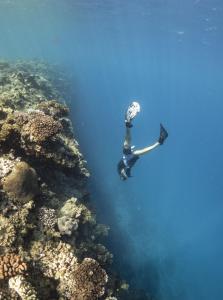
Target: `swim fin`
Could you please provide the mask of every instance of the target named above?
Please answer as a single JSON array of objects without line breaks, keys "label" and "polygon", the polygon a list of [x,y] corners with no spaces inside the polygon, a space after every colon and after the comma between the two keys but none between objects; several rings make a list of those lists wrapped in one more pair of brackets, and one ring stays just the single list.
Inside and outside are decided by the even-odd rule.
[{"label": "swim fin", "polygon": [[168,137],[168,133],[165,128],[164,128],[162,124],[160,124],[160,136],[158,142],[162,145],[167,137]]},{"label": "swim fin", "polygon": [[132,127],[131,121],[135,118],[138,113],[139,111],[140,113],[140,107],[139,103],[134,101],[134,102],[131,103],[126,112],[125,117],[125,122],[127,127]]}]

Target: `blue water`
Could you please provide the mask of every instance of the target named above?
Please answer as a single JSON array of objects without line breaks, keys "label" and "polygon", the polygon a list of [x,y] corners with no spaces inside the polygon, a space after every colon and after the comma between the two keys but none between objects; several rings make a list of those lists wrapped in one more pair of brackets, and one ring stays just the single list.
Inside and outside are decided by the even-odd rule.
[{"label": "blue water", "polygon": [[[223,68],[223,3],[219,0],[66,0],[20,0],[0,0],[0,58],[18,59],[38,58],[61,65],[69,75],[72,85],[72,115],[76,133],[92,174],[89,185],[98,213],[99,220],[111,226],[110,238],[107,245],[115,254],[114,265],[134,287],[145,289],[159,300],[212,300],[223,299],[223,243],[222,239],[223,215],[222,155],[223,149],[222,135],[223,121],[222,86]],[[133,177],[126,182],[121,182],[116,172],[116,165],[120,157],[124,131],[123,121],[124,111],[133,98],[141,103],[141,112],[133,124],[133,144],[140,148],[155,142],[159,134],[159,121],[163,122],[169,132],[169,138],[163,146],[139,160],[133,170]]]}]

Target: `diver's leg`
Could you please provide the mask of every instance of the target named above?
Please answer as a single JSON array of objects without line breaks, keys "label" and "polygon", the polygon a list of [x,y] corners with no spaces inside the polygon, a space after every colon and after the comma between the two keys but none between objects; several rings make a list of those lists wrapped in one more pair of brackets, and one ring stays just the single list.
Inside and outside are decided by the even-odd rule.
[{"label": "diver's leg", "polygon": [[125,134],[124,145],[123,144],[124,149],[129,149],[131,146],[131,131],[130,127],[126,126],[126,130]]},{"label": "diver's leg", "polygon": [[133,154],[138,155],[139,155],[139,156],[147,153],[156,148],[160,145],[163,145],[164,142],[168,136],[168,132],[166,130],[163,126],[164,125],[160,124],[160,135],[158,140],[159,141],[150,146],[146,147],[145,148],[133,151]]},{"label": "diver's leg", "polygon": [[145,147],[145,148],[133,151],[134,156],[135,155],[138,155],[139,156],[147,153],[158,147],[160,144],[161,143],[157,142],[152,145],[147,147]]},{"label": "diver's leg", "polygon": [[125,121],[126,131],[125,135],[124,146],[123,144],[124,149],[130,149],[131,147],[131,133],[130,129],[133,125],[132,126],[132,121],[140,111],[140,106],[138,102],[135,101],[131,103],[127,110],[125,114]]}]

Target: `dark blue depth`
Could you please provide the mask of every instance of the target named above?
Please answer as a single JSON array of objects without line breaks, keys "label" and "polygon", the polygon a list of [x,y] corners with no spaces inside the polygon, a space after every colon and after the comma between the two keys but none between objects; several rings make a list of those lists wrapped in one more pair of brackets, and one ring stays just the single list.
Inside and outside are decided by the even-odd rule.
[{"label": "dark blue depth", "polygon": [[[219,0],[137,0],[54,0],[32,1],[0,0],[0,27],[1,41],[0,54],[1,58],[18,59],[39,58],[62,66],[70,76],[72,85],[72,111],[75,130],[92,175],[89,185],[97,208],[99,220],[111,226],[109,246],[115,256],[115,266],[133,286],[145,289],[161,300],[198,300],[223,299],[223,262],[222,258],[223,248],[222,236],[223,218],[222,178],[223,152],[222,134],[223,122],[222,114],[223,76],[223,3]],[[139,160],[132,171],[133,177],[126,182],[120,181],[115,167],[122,154],[121,150],[124,133],[124,110],[134,98],[139,100],[142,111],[134,121],[133,134],[133,144],[141,148],[158,140],[160,121],[169,130],[169,137],[163,146]]]}]

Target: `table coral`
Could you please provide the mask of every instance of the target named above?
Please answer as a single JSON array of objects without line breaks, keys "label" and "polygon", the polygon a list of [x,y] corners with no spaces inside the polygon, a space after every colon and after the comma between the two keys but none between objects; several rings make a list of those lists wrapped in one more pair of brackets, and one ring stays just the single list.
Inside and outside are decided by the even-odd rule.
[{"label": "table coral", "polygon": [[23,261],[21,257],[13,253],[12,254],[8,254],[0,256],[0,279],[4,279],[12,277],[20,274],[24,274],[27,270],[27,266],[25,262]]},{"label": "table coral", "polygon": [[17,292],[19,296],[20,296],[22,300],[37,300],[37,294],[35,290],[30,283],[26,280],[24,276],[20,275],[18,275],[9,279],[9,287]]},{"label": "table coral", "polygon": [[26,162],[20,162],[16,164],[11,173],[2,180],[3,184],[3,190],[8,194],[9,198],[19,203],[25,203],[32,199],[37,195],[39,190],[38,185],[37,175],[35,170],[29,166]]}]

